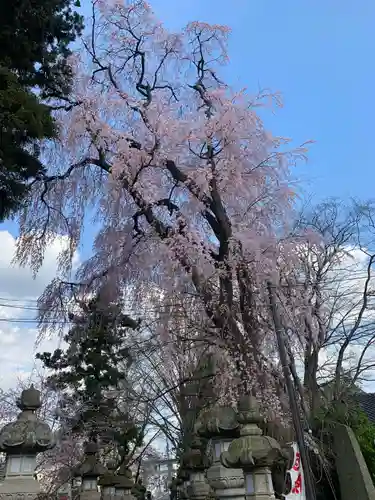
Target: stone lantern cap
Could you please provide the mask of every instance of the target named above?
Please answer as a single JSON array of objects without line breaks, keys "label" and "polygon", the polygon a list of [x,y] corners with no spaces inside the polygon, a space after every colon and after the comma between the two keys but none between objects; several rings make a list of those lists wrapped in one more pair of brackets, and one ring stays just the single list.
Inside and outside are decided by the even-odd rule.
[{"label": "stone lantern cap", "polygon": [[241,425],[240,437],[232,441],[227,451],[223,452],[220,459],[222,464],[228,468],[241,468],[244,470],[251,470],[258,467],[271,467],[282,455],[281,447],[277,441],[273,438],[268,436],[264,436],[262,431],[259,426],[263,419],[260,414],[258,404],[256,400],[253,396],[245,396],[240,399],[238,406],[238,420]]},{"label": "stone lantern cap", "polygon": [[103,474],[100,477],[98,482],[99,486],[106,487],[108,487],[115,486],[116,482],[116,476],[115,471],[117,467],[117,465],[115,461],[109,461],[107,465],[107,471]]},{"label": "stone lantern cap", "polygon": [[17,402],[17,406],[20,408],[21,412],[18,416],[16,421],[5,425],[0,432],[0,451],[7,453],[28,454],[26,453],[35,454],[45,451],[53,447],[55,444],[50,427],[45,423],[37,418],[35,412],[41,405],[40,391],[36,390],[32,384],[29,389],[23,390],[20,398]]},{"label": "stone lantern cap", "polygon": [[220,438],[233,437],[237,437],[239,433],[239,424],[235,410],[229,406],[219,406],[217,405],[205,410],[200,413],[195,426],[195,432],[200,436],[209,439],[216,437]]},{"label": "stone lantern cap", "polygon": [[107,468],[102,465],[98,460],[97,454],[98,452],[98,447],[97,443],[91,441],[86,443],[84,449],[85,457],[83,463],[77,467],[74,471],[74,477],[91,478],[96,478],[105,474],[108,472]]},{"label": "stone lantern cap", "polygon": [[115,487],[123,489],[133,489],[134,485],[134,482],[132,478],[132,473],[128,466],[127,467],[127,463],[123,463],[120,467],[120,468],[116,477],[115,483]]}]

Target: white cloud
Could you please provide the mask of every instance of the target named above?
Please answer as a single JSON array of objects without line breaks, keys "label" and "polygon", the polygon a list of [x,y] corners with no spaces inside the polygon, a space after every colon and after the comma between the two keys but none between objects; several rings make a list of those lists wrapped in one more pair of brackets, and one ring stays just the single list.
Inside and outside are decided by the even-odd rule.
[{"label": "white cloud", "polygon": [[[0,284],[0,296],[4,297],[16,297],[21,299],[37,298],[43,291],[45,287],[57,273],[57,259],[58,255],[65,243],[64,237],[57,237],[54,242],[47,247],[43,265],[35,279],[33,279],[31,270],[27,267],[20,267],[12,264],[11,262],[14,256],[16,241],[14,237],[7,231],[0,231],[0,273],[1,277]],[[76,264],[78,257],[75,257]]]},{"label": "white cloud", "polygon": [[[64,243],[63,238],[57,238],[46,250],[44,263],[35,280],[30,269],[17,266],[12,264],[15,248],[16,240],[9,232],[2,230],[0,234],[0,365],[0,388],[5,390],[17,384],[17,379],[26,379],[30,376],[34,366],[35,346],[37,335],[37,324],[35,320],[37,312],[36,301],[44,289],[57,274],[57,257]],[[43,342],[38,347],[38,351],[50,351],[57,347],[59,339],[53,338]]]}]

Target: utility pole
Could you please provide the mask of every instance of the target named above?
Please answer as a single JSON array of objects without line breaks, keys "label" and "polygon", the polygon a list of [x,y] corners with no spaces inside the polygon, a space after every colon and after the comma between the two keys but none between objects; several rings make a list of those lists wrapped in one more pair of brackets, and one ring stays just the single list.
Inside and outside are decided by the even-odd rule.
[{"label": "utility pole", "polygon": [[299,412],[297,401],[293,384],[290,377],[290,371],[287,353],[284,338],[284,332],[278,311],[275,296],[275,285],[268,281],[267,286],[269,295],[270,305],[272,315],[278,344],[278,348],[289,399],[294,429],[295,429],[296,437],[301,457],[301,461],[303,469],[306,494],[306,500],[316,500],[316,495],[308,453],[305,445],[304,434]]}]

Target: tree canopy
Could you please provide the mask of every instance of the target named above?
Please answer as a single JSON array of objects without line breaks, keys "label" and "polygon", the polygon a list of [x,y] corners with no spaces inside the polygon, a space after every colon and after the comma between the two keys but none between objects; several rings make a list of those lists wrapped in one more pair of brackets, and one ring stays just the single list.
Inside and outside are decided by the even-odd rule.
[{"label": "tree canopy", "polygon": [[[69,46],[81,32],[83,27],[83,18],[72,9],[72,0],[46,0],[32,1],[17,0],[13,2],[1,1],[0,6],[2,14],[0,21],[0,179],[0,221],[18,208],[29,191],[30,181],[36,178],[44,170],[39,158],[39,140],[50,139],[56,135],[57,130],[51,115],[51,109],[45,101],[53,98],[66,99],[69,94],[72,82],[72,72],[68,58],[71,53]],[[74,5],[79,7],[79,2],[75,0]]]},{"label": "tree canopy", "polygon": [[[262,312],[268,307],[268,297],[264,284],[279,262],[292,255],[291,245],[284,232],[294,196],[290,181],[289,166],[305,155],[305,146],[286,152],[287,139],[272,136],[265,128],[254,105],[278,102],[278,96],[263,91],[259,96],[237,91],[220,80],[220,66],[227,62],[227,41],[230,30],[225,26],[192,22],[179,34],[169,33],[154,16],[147,2],[138,1],[129,5],[93,1],[92,38],[77,57],[77,73],[73,94],[78,105],[60,119],[62,141],[50,155],[59,160],[33,185],[32,202],[22,219],[18,253],[19,261],[37,268],[43,248],[51,234],[67,234],[70,240],[70,252],[80,244],[82,224],[88,214],[94,216],[98,230],[94,254],[79,270],[78,281],[94,290],[105,280],[114,288],[126,286],[133,278],[138,283],[156,283],[163,291],[164,297],[186,292],[199,296],[202,313],[207,319],[212,342],[231,352],[236,373],[247,391],[255,383],[267,402],[277,405],[274,388],[283,393],[283,383],[271,361],[275,338]],[[51,305],[66,299],[73,287],[54,281],[43,296],[49,305],[42,307],[44,316],[57,314],[61,307]],[[31,234],[44,234],[46,238],[29,238]],[[248,371],[258,374],[249,380]]]}]

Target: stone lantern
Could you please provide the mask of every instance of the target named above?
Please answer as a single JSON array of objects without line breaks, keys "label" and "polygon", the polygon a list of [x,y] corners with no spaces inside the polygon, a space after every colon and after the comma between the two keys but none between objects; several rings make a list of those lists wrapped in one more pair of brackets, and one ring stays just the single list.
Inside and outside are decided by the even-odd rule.
[{"label": "stone lantern", "polygon": [[10,497],[25,494],[32,497],[40,491],[38,482],[34,479],[36,464],[36,457],[38,453],[43,452],[51,448],[55,445],[51,431],[48,425],[37,418],[36,411],[41,405],[40,393],[32,384],[29,389],[22,391],[21,396],[17,404],[21,411],[16,421],[8,424],[4,426],[0,433],[0,451],[6,453],[6,460],[5,479],[0,491],[6,494]]},{"label": "stone lantern", "polygon": [[274,491],[271,474],[271,469],[274,463],[282,458],[282,452],[279,443],[272,437],[264,436],[258,424],[263,422],[256,399],[251,396],[246,396],[240,399],[238,407],[238,420],[241,425],[241,436],[233,441],[230,445],[227,451],[223,452],[221,456],[221,462],[226,467],[243,469],[245,478],[246,500],[270,500],[275,499]]},{"label": "stone lantern", "polygon": [[182,469],[180,469],[177,474],[176,481],[176,486],[177,490],[176,494],[177,500],[181,500],[184,498],[182,493],[183,485],[183,479],[181,478],[180,471]]},{"label": "stone lantern", "polygon": [[178,471],[177,478],[178,496],[179,500],[186,500],[187,498],[187,488],[189,484],[189,474],[185,467],[184,462],[184,454],[186,457],[186,450],[182,457],[180,467]]},{"label": "stone lantern", "polygon": [[138,479],[134,486],[132,490],[132,494],[135,498],[137,500],[145,500],[146,494],[146,488],[143,484],[142,480],[140,479]]},{"label": "stone lantern", "polygon": [[117,465],[115,461],[110,461],[107,465],[107,472],[101,475],[99,479],[98,484],[100,488],[102,497],[103,500],[107,500],[112,499],[115,495],[115,486],[117,478],[115,472]]},{"label": "stone lantern", "polygon": [[97,454],[98,454],[98,446],[96,442],[90,441],[85,444],[84,452],[85,456],[83,463],[74,470],[74,479],[81,483],[80,492],[80,500],[93,500],[100,499],[100,494],[98,490],[98,478],[108,472],[106,468],[99,462]]},{"label": "stone lantern", "polygon": [[181,458],[181,464],[179,472],[179,477],[182,481],[180,488],[180,494],[181,500],[184,500],[188,498],[188,488],[190,485],[190,473],[189,460],[191,452],[191,447],[186,447],[184,452]]},{"label": "stone lantern", "polygon": [[126,461],[121,465],[116,477],[115,486],[115,491],[116,497],[121,498],[125,500],[135,500],[132,494],[132,490],[134,487],[134,482],[132,478],[132,473],[128,466]]},{"label": "stone lantern", "polygon": [[235,468],[227,468],[222,465],[220,461],[221,453],[228,449],[231,443],[239,434],[239,424],[235,410],[231,407],[227,406],[213,406],[213,407],[200,413],[195,426],[196,431],[199,436],[210,439],[207,454],[211,464],[206,473],[208,483],[214,491],[215,496],[220,500],[225,499],[230,500],[243,499],[245,494],[244,489],[244,478],[242,470]]},{"label": "stone lantern", "polygon": [[198,436],[194,436],[191,445],[191,447],[185,457],[185,463],[190,473],[189,479],[189,483],[187,487],[187,495],[190,500],[206,500],[210,492],[210,487],[206,479],[205,474],[208,464],[208,460],[202,448],[203,442]]},{"label": "stone lantern", "polygon": [[168,488],[170,491],[170,496],[171,500],[177,500],[178,494],[178,480],[176,477],[172,477],[172,479],[169,485],[168,484]]}]

